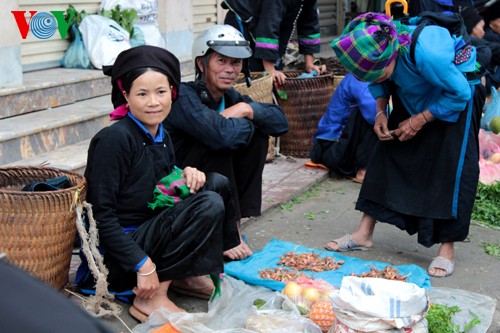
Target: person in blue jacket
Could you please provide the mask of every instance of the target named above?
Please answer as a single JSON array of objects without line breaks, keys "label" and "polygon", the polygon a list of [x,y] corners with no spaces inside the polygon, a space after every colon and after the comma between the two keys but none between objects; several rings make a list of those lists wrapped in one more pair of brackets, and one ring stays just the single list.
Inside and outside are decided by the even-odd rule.
[{"label": "person in blue jacket", "polygon": [[310,73],[314,71],[321,74],[327,70],[325,65],[318,66],[314,64],[314,54],[320,53],[320,37],[319,14],[316,0],[275,0],[271,1],[253,0],[225,0],[221,3],[223,8],[228,9],[224,23],[232,26],[242,32],[246,40],[251,41],[250,45],[254,53],[248,60],[249,70],[253,72],[258,71],[266,71],[272,74],[275,81],[282,85],[287,78],[283,72],[282,58],[285,54],[289,43],[296,32],[299,46],[299,53],[304,55],[305,67],[305,72]]},{"label": "person in blue jacket", "polygon": [[[173,141],[178,166],[193,166],[205,172],[217,172],[229,178],[233,192],[238,219],[255,216],[260,216],[262,200],[262,176],[269,144],[269,136],[279,137],[288,131],[288,121],[282,109],[276,104],[254,102],[250,97],[242,95],[233,88],[234,81],[242,71],[242,60],[252,55],[248,42],[239,31],[228,25],[215,25],[201,32],[193,44],[193,57],[195,61],[196,76],[194,81],[181,84],[180,93],[164,123]],[[232,260],[245,259],[253,253],[243,240],[240,245],[224,253],[227,259]]]},{"label": "person in blue jacket", "polygon": [[359,182],[363,181],[367,166],[375,145],[378,141],[373,129],[376,112],[376,103],[368,89],[368,83],[358,80],[352,73],[348,73],[341,81],[335,91],[324,114],[318,124],[318,129],[313,139],[314,143],[310,156],[312,162],[322,164],[329,168],[338,174],[349,177],[353,177],[354,181]]},{"label": "person in blue jacket", "polygon": [[[333,41],[331,45],[341,63],[359,79],[370,82],[369,90],[377,102],[377,111],[374,129],[379,141],[370,160],[355,208],[363,212],[360,225],[354,232],[328,243],[327,247],[334,251],[343,251],[369,249],[373,248],[373,235],[376,221],[389,223],[411,234],[418,234],[418,242],[427,247],[439,244],[437,256],[432,260],[428,268],[429,275],[436,277],[445,277],[453,274],[455,261],[454,243],[465,240],[468,234],[479,176],[478,134],[481,114],[485,99],[485,90],[478,80],[468,81],[467,74],[477,71],[475,47],[460,42],[459,38],[452,37],[447,29],[436,25],[425,26],[416,41],[412,43],[414,25],[404,25],[382,14],[367,13],[359,16],[349,23],[342,35]],[[389,97],[393,101],[391,114],[386,113]],[[414,60],[409,56],[414,46]]]}]

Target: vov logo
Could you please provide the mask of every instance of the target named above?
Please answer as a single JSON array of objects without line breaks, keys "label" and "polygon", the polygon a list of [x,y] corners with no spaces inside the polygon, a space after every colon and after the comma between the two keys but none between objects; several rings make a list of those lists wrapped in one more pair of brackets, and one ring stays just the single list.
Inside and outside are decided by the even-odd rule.
[{"label": "vov logo", "polygon": [[11,11],[15,19],[21,35],[22,39],[26,39],[29,29],[37,39],[47,39],[52,37],[55,33],[57,29],[62,39],[65,39],[70,26],[69,22],[73,21],[74,12],[71,11],[67,21],[64,16],[65,11],[38,12],[35,10],[29,11],[30,15],[29,21],[27,21],[25,15],[26,11],[15,10]]}]

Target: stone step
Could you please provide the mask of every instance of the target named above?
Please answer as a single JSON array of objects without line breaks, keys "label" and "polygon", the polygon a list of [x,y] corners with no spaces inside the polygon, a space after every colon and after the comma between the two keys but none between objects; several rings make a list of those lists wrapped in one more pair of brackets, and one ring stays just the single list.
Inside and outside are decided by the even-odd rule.
[{"label": "stone step", "polygon": [[10,163],[3,165],[4,167],[17,166],[38,166],[42,165],[61,169],[74,171],[83,174],[85,170],[86,164],[88,147],[90,143],[91,139],[87,139],[72,145],[67,145],[49,152],[37,155],[33,157]]},{"label": "stone step", "polygon": [[[25,114],[10,118],[0,119],[0,165],[14,163],[23,164],[33,158],[41,156],[50,163],[51,158],[46,154],[64,147],[74,145],[91,138],[102,128],[109,125],[109,112],[113,109],[109,94],[63,106]],[[63,150],[71,155],[72,152]],[[55,156],[60,154],[56,151]]]},{"label": "stone step", "polygon": [[54,68],[45,70],[25,73],[23,76],[23,85],[0,89],[0,119],[22,115],[28,113],[71,104],[79,101],[110,94],[111,90],[110,78],[104,75],[101,70],[89,70],[62,68]]}]

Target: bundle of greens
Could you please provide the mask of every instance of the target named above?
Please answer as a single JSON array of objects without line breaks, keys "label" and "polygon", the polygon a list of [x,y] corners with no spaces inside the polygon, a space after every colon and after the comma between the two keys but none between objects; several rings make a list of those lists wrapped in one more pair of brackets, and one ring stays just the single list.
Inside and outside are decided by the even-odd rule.
[{"label": "bundle of greens", "polygon": [[[101,9],[98,14],[113,20],[116,22],[129,33],[131,38],[133,37],[134,33],[134,24],[138,19],[138,15],[136,9],[127,9],[121,10],[121,6],[117,5],[111,10],[105,10]],[[86,12],[85,10],[78,11],[71,3],[66,10],[66,17],[72,19],[67,23],[70,25],[74,24],[77,28],[85,16],[91,14]],[[75,37],[70,29],[70,37],[72,41]]]},{"label": "bundle of greens", "polygon": [[109,10],[104,10],[102,9],[99,13],[99,15],[112,19],[128,32],[130,33],[130,37],[132,38],[134,34],[134,25],[138,18],[137,10],[133,9],[127,9],[121,10],[120,6],[116,5],[113,9]]},{"label": "bundle of greens", "polygon": [[482,222],[488,225],[496,227],[500,227],[500,182],[496,182],[495,184],[491,185],[486,185],[480,182],[478,185],[477,193],[472,215],[472,219],[476,221]]},{"label": "bundle of greens", "polygon": [[[85,10],[79,11],[71,4],[67,7],[66,13],[66,17],[68,21],[68,26],[73,26],[77,28],[83,19],[86,15],[90,15]],[[76,38],[74,29],[70,29],[69,32],[69,36],[70,41],[72,41]]]},{"label": "bundle of greens", "polygon": [[448,306],[440,304],[432,304],[426,316],[428,323],[428,333],[465,333],[469,331],[472,327],[480,323],[479,317],[473,313],[469,311],[470,315],[474,318],[470,322],[466,324],[463,331],[458,324],[453,323],[452,319],[455,314],[462,310],[457,306]]}]

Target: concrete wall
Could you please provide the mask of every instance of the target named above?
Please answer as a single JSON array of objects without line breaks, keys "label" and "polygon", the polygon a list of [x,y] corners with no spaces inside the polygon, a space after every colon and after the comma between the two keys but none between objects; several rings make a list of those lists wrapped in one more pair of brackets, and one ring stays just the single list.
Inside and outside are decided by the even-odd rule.
[{"label": "concrete wall", "polygon": [[[181,62],[181,70],[184,77],[190,77],[194,72],[194,67],[191,57],[191,52],[193,40],[193,0],[158,0],[158,9],[159,11],[157,20],[160,32],[166,43],[166,48],[177,56]],[[0,50],[0,88],[21,85],[23,84],[22,79],[23,74],[21,56],[21,37],[18,28],[11,10],[20,9],[19,0],[3,0],[0,12]],[[222,0],[217,0],[218,9],[217,18],[217,23],[222,23],[225,14],[219,5]],[[67,7],[66,3],[58,7]]]},{"label": "concrete wall", "polygon": [[166,42],[167,49],[176,55],[180,59],[191,57],[191,48],[193,39],[192,32],[193,21],[192,8],[192,0],[185,0],[181,1],[177,0],[158,0],[159,12],[158,19],[159,29]]},{"label": "concrete wall", "polygon": [[18,0],[3,0],[0,12],[0,31],[3,31],[0,35],[0,88],[18,85],[22,84],[21,48],[21,38],[15,19],[10,10],[16,10],[18,7]]}]

